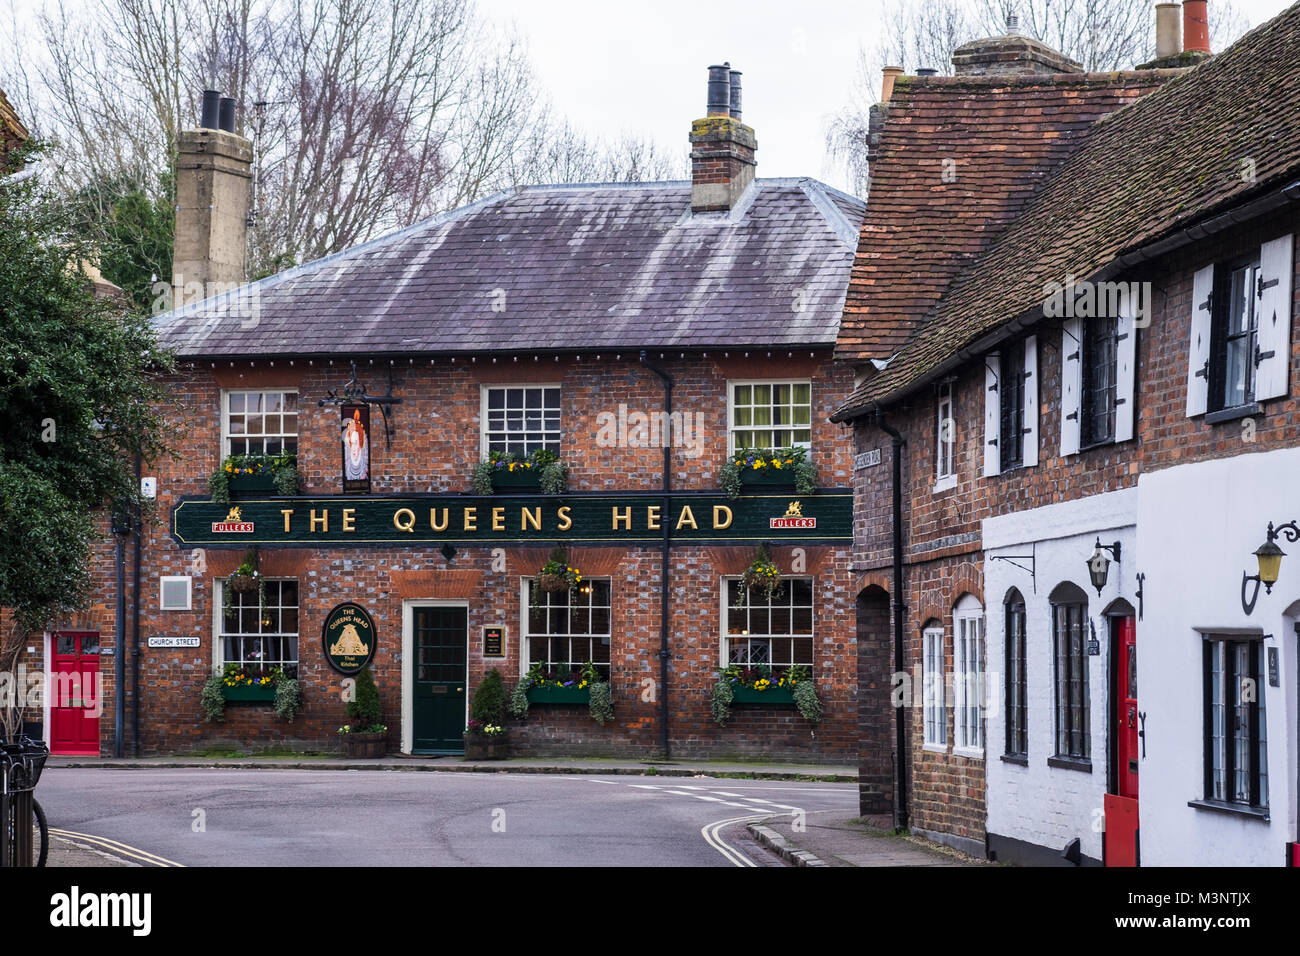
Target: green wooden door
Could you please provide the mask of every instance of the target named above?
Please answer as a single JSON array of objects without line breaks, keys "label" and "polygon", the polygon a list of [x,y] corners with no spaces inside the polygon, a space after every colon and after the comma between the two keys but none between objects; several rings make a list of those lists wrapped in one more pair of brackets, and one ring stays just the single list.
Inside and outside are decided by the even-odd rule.
[{"label": "green wooden door", "polygon": [[413,614],[415,671],[413,687],[413,751],[418,752],[445,752],[462,753],[466,711],[467,608],[462,607],[414,607]]}]

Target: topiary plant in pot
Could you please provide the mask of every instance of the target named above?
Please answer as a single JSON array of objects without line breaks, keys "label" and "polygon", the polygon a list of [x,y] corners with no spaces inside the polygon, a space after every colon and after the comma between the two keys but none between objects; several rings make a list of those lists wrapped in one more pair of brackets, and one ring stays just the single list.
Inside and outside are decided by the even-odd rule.
[{"label": "topiary plant in pot", "polygon": [[354,698],[347,703],[346,712],[351,721],[339,729],[344,738],[345,748],[348,758],[382,757],[385,752],[387,727],[381,723],[382,708],[378,690],[368,666],[355,676]]},{"label": "topiary plant in pot", "polygon": [[475,690],[471,704],[471,719],[464,734],[466,760],[491,760],[504,759],[508,756],[509,746],[508,736],[504,724],[507,701],[504,682],[499,670],[493,668],[488,672]]}]

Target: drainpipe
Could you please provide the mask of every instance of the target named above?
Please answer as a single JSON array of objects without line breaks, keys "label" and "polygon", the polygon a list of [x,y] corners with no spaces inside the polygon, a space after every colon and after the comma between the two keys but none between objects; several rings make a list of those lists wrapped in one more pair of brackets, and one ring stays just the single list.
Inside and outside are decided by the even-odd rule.
[{"label": "drainpipe", "polygon": [[[140,590],[143,537],[141,508],[137,506],[134,512],[134,525],[136,532],[133,555],[132,617],[132,748],[134,757],[139,757],[140,753],[139,731],[140,723],[140,677],[139,673],[141,656],[140,643]],[[136,485],[139,489],[142,475],[142,458],[138,453],[135,461]]]},{"label": "drainpipe", "polygon": [[[904,644],[906,609],[904,598],[902,506],[902,449],[904,442],[900,433],[885,421],[883,410],[876,408],[876,425],[892,438],[892,498],[893,566],[894,664],[896,673],[904,673],[906,669]],[[896,759],[897,799],[894,805],[894,828],[900,830],[908,827],[907,732],[905,717],[906,707],[897,707],[896,712]]]},{"label": "drainpipe", "polygon": [[660,643],[660,667],[661,745],[665,759],[670,758],[668,700],[669,696],[668,663],[670,658],[669,649],[670,522],[671,458],[672,434],[671,427],[673,377],[648,361],[647,352],[643,349],[640,353],[640,364],[658,376],[664,384],[665,427],[669,433],[663,439],[663,462],[661,524],[662,529]]},{"label": "drainpipe", "polygon": [[114,666],[115,688],[113,757],[120,758],[124,756],[125,691],[125,634],[126,630],[125,571],[125,540],[130,530],[130,505],[124,500],[119,500],[114,507],[112,531],[115,539],[115,576],[116,590],[114,636]]}]

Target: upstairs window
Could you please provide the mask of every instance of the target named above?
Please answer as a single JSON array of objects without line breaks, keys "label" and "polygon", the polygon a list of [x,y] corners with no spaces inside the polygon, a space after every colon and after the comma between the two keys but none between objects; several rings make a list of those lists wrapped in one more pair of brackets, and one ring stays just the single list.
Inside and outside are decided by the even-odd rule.
[{"label": "upstairs window", "polygon": [[482,441],[484,457],[491,452],[510,452],[523,458],[541,449],[558,452],[561,444],[561,388],[556,386],[485,387],[483,399],[483,427]]},{"label": "upstairs window", "polygon": [[731,433],[732,451],[747,449],[773,449],[800,446],[808,449],[811,444],[811,385],[807,382],[751,382],[731,384]]},{"label": "upstairs window", "polygon": [[1037,336],[1029,336],[1010,343],[999,351],[985,355],[985,427],[984,476],[990,477],[1015,468],[1036,466],[1038,462],[1038,421],[1039,407],[1037,377]]},{"label": "upstairs window", "polygon": [[224,394],[225,407],[224,422],[227,455],[275,455],[284,452],[296,454],[298,437],[298,395],[296,391],[231,391]]},{"label": "upstairs window", "polygon": [[1115,318],[1100,317],[1084,321],[1081,347],[1082,375],[1082,406],[1080,418],[1081,444],[1085,447],[1113,441],[1115,437],[1117,386],[1117,322]]},{"label": "upstairs window", "polygon": [[939,384],[936,408],[936,491],[954,487],[956,483],[955,456],[955,400],[953,383],[950,381]]},{"label": "upstairs window", "polygon": [[1254,402],[1255,366],[1258,349],[1258,324],[1256,287],[1259,281],[1260,262],[1256,259],[1233,268],[1223,268],[1215,279],[1223,294],[1217,296],[1212,349],[1222,360],[1211,364],[1211,398],[1216,409],[1240,407]]},{"label": "upstairs window", "polygon": [[1263,243],[1258,250],[1236,259],[1205,266],[1193,275],[1188,361],[1186,415],[1210,414],[1209,420],[1235,418],[1253,412],[1256,402],[1289,395],[1290,343],[1294,241],[1291,234]]}]

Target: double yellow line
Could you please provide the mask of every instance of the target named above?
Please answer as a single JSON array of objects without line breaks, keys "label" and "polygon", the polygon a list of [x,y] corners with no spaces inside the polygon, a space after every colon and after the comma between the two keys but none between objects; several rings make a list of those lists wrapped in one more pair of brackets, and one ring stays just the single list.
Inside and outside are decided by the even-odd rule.
[{"label": "double yellow line", "polygon": [[48,832],[53,836],[86,843],[120,856],[138,861],[144,865],[159,867],[180,867],[184,865],[117,841],[98,836],[51,827]]}]

